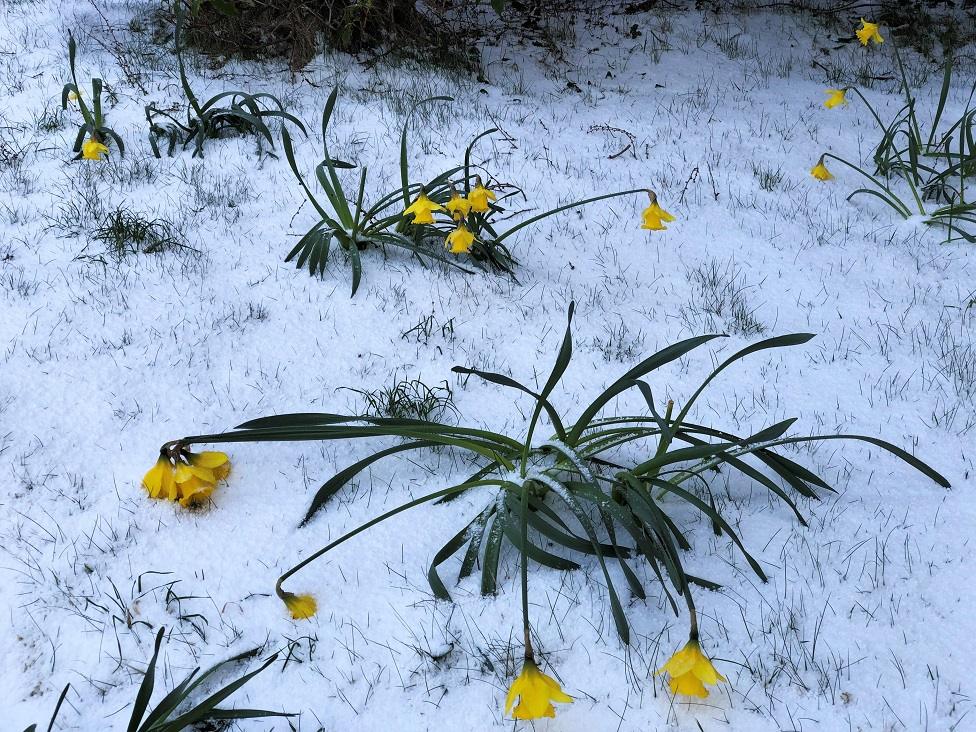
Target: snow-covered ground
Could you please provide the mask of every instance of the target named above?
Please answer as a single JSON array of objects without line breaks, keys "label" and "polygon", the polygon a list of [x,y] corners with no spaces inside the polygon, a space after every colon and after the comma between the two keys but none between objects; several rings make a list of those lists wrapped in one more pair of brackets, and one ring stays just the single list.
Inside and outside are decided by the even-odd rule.
[{"label": "snow-covered ground", "polygon": [[[72,684],[57,729],[123,730],[159,625],[169,627],[161,685],[170,688],[189,670],[255,646],[284,655],[231,699],[234,705],[300,712],[290,723],[300,730],[474,730],[518,728],[500,709],[521,654],[517,557],[505,553],[498,596],[481,597],[474,577],[453,589],[456,605],[434,601],[426,582],[426,564],[478,507],[474,499],[422,507],[349,542],[293,579],[291,589],[316,593],[321,609],[311,621],[292,621],[272,591],[277,575],[332,538],[412,496],[451,484],[455,465],[445,454],[381,462],[303,529],[296,527],[319,484],[369,450],[366,444],[231,445],[234,472],[207,508],[192,512],[148,499],[139,483],[162,442],[277,412],[362,410],[357,393],[419,377],[432,387],[446,382],[463,419],[520,434],[530,405],[497,387],[450,374],[456,363],[507,372],[531,385],[544,380],[561,337],[568,303],[577,301],[575,359],[554,399],[569,413],[650,352],[680,338],[707,332],[731,333],[653,377],[656,390],[682,403],[718,359],[762,335],[817,332],[808,346],[755,355],[719,379],[695,409],[696,419],[745,434],[793,415],[801,432],[854,432],[886,438],[930,462],[954,484],[948,492],[878,450],[833,441],[792,455],[829,478],[840,492],[800,504],[811,526],[744,481],[717,482],[722,509],[771,576],[764,586],[706,522],[686,516],[695,545],[687,569],[725,584],[718,592],[697,591],[704,645],[729,681],[701,703],[673,700],[655,669],[686,640],[687,618],[672,616],[653,581],[648,602],[630,602],[631,647],[616,639],[598,567],[568,573],[532,568],[532,615],[546,667],[575,699],[539,730],[975,730],[971,539],[976,520],[972,491],[976,411],[976,252],[867,199],[845,200],[862,181],[835,167],[836,180],[820,184],[808,172],[823,150],[864,161],[878,137],[870,116],[859,102],[831,111],[822,108],[828,70],[890,79],[891,53],[846,42],[848,29],[789,14],[734,16],[672,11],[606,18],[603,26],[557,28],[566,58],[558,62],[536,47],[484,46],[485,81],[407,63],[364,68],[347,55],[323,54],[294,77],[279,63],[193,64],[192,81],[200,97],[238,86],[278,94],[315,132],[327,93],[341,85],[331,144],[335,156],[369,165],[371,196],[398,186],[398,134],[410,101],[441,93],[457,99],[422,116],[411,137],[417,178],[454,165],[470,137],[493,125],[502,131],[476,148],[482,164],[500,180],[523,187],[533,211],[609,190],[651,186],[677,219],[665,233],[639,230],[641,198],[618,199],[546,220],[517,236],[518,279],[422,267],[402,254],[364,253],[364,287],[350,300],[348,265],[336,256],[321,281],[281,261],[315,219],[283,157],[257,157],[253,138],[210,141],[204,159],[151,157],[143,109],[150,99],[162,107],[182,101],[173,55],[151,44],[143,6],[99,2],[112,27],[87,2],[40,0],[0,5],[0,419],[0,698],[7,731],[47,722],[62,687]],[[128,147],[101,164],[70,161],[78,112],[58,112],[69,27],[79,39],[78,77],[103,77],[113,93],[107,117]],[[112,260],[90,233],[117,207],[173,223],[192,249]],[[909,54],[908,64],[930,116],[941,78],[935,65]],[[893,79],[864,90],[886,118],[902,106]],[[949,112],[960,113],[974,75],[964,62],[949,98]],[[295,144],[307,172],[322,153],[316,132]],[[289,729],[287,720],[241,723],[248,730]]]}]

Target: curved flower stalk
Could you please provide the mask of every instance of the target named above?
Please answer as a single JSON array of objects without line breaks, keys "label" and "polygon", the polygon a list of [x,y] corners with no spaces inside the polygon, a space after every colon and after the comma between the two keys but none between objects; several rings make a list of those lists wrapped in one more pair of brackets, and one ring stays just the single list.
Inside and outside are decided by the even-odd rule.
[{"label": "curved flower stalk", "polygon": [[[229,432],[185,437],[179,444],[380,439],[387,444],[328,479],[316,493],[301,524],[311,522],[337,492],[378,461],[394,455],[440,447],[469,455],[476,467],[464,479],[390,509],[312,553],[278,578],[277,590],[284,601],[288,596],[282,585],[304,567],[350,539],[393,516],[427,503],[448,501],[465,494],[482,499],[480,509],[434,554],[427,579],[436,598],[451,599],[448,589],[438,572],[440,565],[463,550],[458,580],[479,572],[484,595],[497,591],[499,560],[507,544],[537,564],[562,571],[578,568],[581,561],[594,561],[603,573],[615,627],[624,642],[629,642],[629,627],[615,576],[609,572],[610,562],[618,566],[631,596],[642,600],[647,594],[630,562],[645,561],[668,596],[672,609],[678,613],[677,596],[690,603],[689,586],[718,587],[715,583],[684,571],[682,556],[692,545],[676,516],[690,508],[704,516],[718,534],[726,534],[761,581],[767,574],[711,498],[711,482],[717,470],[726,471],[765,488],[805,523],[795,496],[814,498],[831,486],[820,476],[784,455],[778,448],[805,443],[839,440],[861,441],[885,450],[945,488],[950,484],[940,473],[890,442],[864,435],[787,435],[796,420],[787,419],[750,434],[738,435],[692,421],[689,412],[707,387],[727,369],[755,353],[807,343],[811,333],[771,337],[740,349],[720,363],[679,409],[669,400],[662,415],[647,376],[722,335],[704,335],[680,341],[649,356],[604,389],[573,421],[569,421],[549,399],[569,365],[573,352],[571,304],[566,330],[548,379],[539,393],[507,375],[455,366],[456,374],[475,377],[529,397],[535,404],[524,433],[515,436],[474,427],[426,421],[321,413],[287,414],[254,419]],[[642,397],[646,409],[633,415],[599,416],[609,402],[632,389]],[[533,438],[544,417],[553,434],[541,442]]]},{"label": "curved flower stalk", "polygon": [[101,78],[91,78],[91,87],[90,104],[78,83],[75,66],[77,45],[72,33],[69,31],[68,43],[69,65],[71,80],[63,86],[61,102],[62,108],[66,109],[70,101],[76,103],[83,119],[78,131],[72,150],[77,154],[75,159],[99,161],[109,152],[108,143],[112,143],[118,150],[124,156],[124,143],[117,133],[106,124],[102,103],[103,82]]},{"label": "curved flower stalk", "polygon": [[[885,124],[866,96],[856,86],[825,90],[829,97],[824,104],[829,110],[845,105],[847,92],[852,92],[862,101],[879,128],[881,138],[873,153],[874,171],[873,175],[853,163],[828,153],[825,155],[846,164],[869,181],[869,187],[855,189],[847,198],[862,194],[878,197],[903,217],[922,216],[927,224],[946,227],[950,242],[955,236],[976,244],[976,235],[971,231],[976,222],[976,203],[967,202],[967,184],[976,171],[976,110],[971,106],[976,90],[974,81],[962,116],[944,130],[939,130],[952,82],[953,58],[949,53],[944,63],[941,91],[928,135],[923,136],[917,112],[918,104],[910,85],[897,45],[892,42],[891,46],[898,70],[905,102],[890,124]],[[883,44],[878,24],[861,19],[862,27],[855,32],[862,46]],[[904,181],[913,200],[912,206],[894,193],[888,181],[892,175]],[[925,204],[926,200],[942,204],[929,211]]]}]

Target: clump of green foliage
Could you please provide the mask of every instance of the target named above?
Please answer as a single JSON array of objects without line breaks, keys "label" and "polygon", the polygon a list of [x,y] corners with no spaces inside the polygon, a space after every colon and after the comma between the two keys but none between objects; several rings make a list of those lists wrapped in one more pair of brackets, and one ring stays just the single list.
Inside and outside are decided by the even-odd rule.
[{"label": "clump of green foliage", "polygon": [[62,109],[67,109],[70,100],[77,104],[83,120],[79,127],[72,149],[77,155],[76,159],[80,159],[86,139],[105,145],[114,144],[122,155],[124,152],[124,143],[117,133],[107,125],[102,102],[103,82],[101,78],[92,78],[90,82],[91,94],[90,100],[86,100],[84,92],[78,82],[76,72],[76,59],[77,45],[72,33],[69,31],[68,45],[69,65],[71,80],[63,86],[61,98]]},{"label": "clump of green foliage", "polygon": [[[427,577],[435,597],[449,599],[450,593],[437,568],[461,552],[458,580],[479,572],[482,593],[497,591],[499,562],[506,544],[537,564],[560,570],[578,569],[583,557],[593,557],[603,573],[616,630],[626,643],[630,635],[620,588],[609,567],[616,564],[632,597],[644,599],[647,593],[632,563],[645,561],[677,613],[680,596],[693,612],[690,586],[717,587],[714,581],[686,572],[682,555],[693,548],[682,519],[689,509],[702,515],[717,535],[728,536],[761,581],[767,576],[722,511],[713,486],[718,475],[736,475],[765,489],[805,524],[795,497],[817,498],[820,492],[833,490],[823,478],[786,456],[780,448],[836,440],[856,440],[882,448],[944,487],[950,484],[940,473],[895,445],[871,436],[830,434],[789,436],[796,418],[785,419],[751,434],[739,435],[691,420],[691,410],[707,387],[728,368],[755,353],[807,343],[813,334],[783,335],[755,342],[724,359],[678,409],[670,399],[662,410],[647,376],[723,335],[702,335],[675,343],[646,358],[605,388],[570,422],[550,399],[568,367],[573,353],[571,305],[565,335],[547,380],[539,392],[504,374],[457,366],[456,374],[476,377],[528,397],[533,405],[524,433],[507,434],[467,425],[404,418],[322,413],[297,413],[254,419],[229,432],[185,437],[178,444],[338,440],[393,438],[394,442],[335,474],[318,489],[301,523],[309,523],[341,489],[381,459],[406,452],[448,448],[468,457],[473,465],[465,479],[397,506],[315,551],[280,577],[276,590],[283,599],[288,596],[281,585],[302,568],[348,540],[395,515],[426,503],[449,501],[465,495],[482,505],[433,556]],[[633,390],[643,399],[645,409],[631,415],[601,416],[607,404]],[[546,417],[551,435],[540,442],[535,436]]]},{"label": "clump of green foliage", "polygon": [[167,154],[172,156],[179,144],[184,151],[193,145],[193,157],[203,157],[205,140],[219,138],[229,134],[247,135],[253,134],[273,148],[274,142],[268,121],[274,119],[293,124],[306,135],[306,129],[299,119],[286,111],[281,101],[270,93],[251,93],[239,90],[221,92],[201,103],[188,81],[183,58],[182,28],[183,16],[180,3],[176,3],[177,9],[174,36],[175,51],[181,84],[187,103],[186,121],[182,121],[172,114],[151,104],[144,108],[150,131],[149,139],[154,155],[161,158],[159,139],[167,142]]}]

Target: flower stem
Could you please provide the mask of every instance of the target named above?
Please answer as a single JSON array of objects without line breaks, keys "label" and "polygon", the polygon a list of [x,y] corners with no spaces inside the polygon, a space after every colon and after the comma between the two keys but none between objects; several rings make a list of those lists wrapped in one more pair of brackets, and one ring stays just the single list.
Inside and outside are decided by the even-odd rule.
[{"label": "flower stem", "polygon": [[521,519],[522,555],[520,565],[522,599],[521,597],[524,637],[524,647],[525,659],[530,660],[534,657],[531,641],[529,620],[527,566],[528,559],[527,546],[527,516],[529,508],[528,503],[528,481],[524,481],[522,485],[521,506]]}]

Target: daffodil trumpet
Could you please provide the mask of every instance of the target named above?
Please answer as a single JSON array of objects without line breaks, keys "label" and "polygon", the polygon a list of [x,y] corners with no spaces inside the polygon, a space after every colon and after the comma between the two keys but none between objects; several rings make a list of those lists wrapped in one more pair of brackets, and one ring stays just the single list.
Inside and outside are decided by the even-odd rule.
[{"label": "daffodil trumpet", "polygon": [[531,720],[546,717],[555,717],[555,708],[552,702],[567,703],[573,702],[573,698],[565,693],[557,681],[540,670],[533,657],[530,655],[525,658],[521,672],[511,685],[506,697],[504,712],[520,720]]},{"label": "daffodil trumpet", "polygon": [[649,199],[649,203],[642,213],[642,229],[653,230],[666,230],[665,222],[672,222],[676,220],[674,216],[665,210],[659,205],[656,193],[648,188],[647,193]]}]

